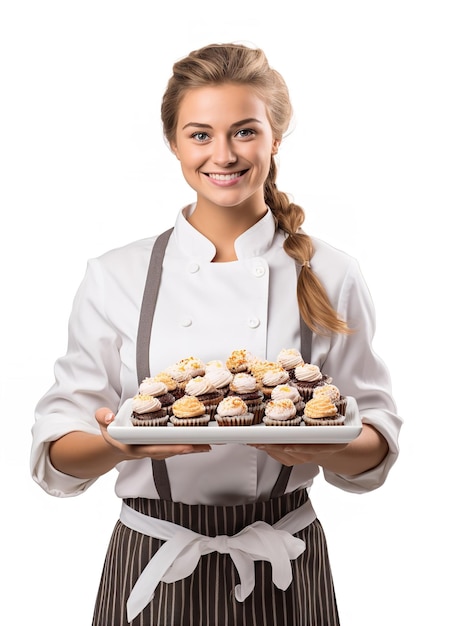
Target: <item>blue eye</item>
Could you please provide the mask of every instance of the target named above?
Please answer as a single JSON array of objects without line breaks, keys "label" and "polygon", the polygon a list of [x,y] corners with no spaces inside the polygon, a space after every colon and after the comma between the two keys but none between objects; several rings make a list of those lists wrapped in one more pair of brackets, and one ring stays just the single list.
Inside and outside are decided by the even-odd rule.
[{"label": "blue eye", "polygon": [[240,136],[242,138],[250,137],[250,136],[254,135],[254,131],[250,129],[240,129],[236,134]]},{"label": "blue eye", "polygon": [[203,142],[207,140],[209,136],[207,136],[209,135],[205,132],[200,131],[200,132],[193,133],[191,137],[195,139],[195,140],[199,142]]}]

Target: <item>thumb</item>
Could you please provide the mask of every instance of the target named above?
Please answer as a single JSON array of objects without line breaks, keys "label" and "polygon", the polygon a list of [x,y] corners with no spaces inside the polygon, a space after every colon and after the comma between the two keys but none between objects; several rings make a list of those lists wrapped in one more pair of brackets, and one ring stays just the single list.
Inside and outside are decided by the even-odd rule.
[{"label": "thumb", "polygon": [[95,418],[99,424],[106,427],[115,419],[115,416],[111,409],[107,407],[102,407],[97,410],[95,414]]}]

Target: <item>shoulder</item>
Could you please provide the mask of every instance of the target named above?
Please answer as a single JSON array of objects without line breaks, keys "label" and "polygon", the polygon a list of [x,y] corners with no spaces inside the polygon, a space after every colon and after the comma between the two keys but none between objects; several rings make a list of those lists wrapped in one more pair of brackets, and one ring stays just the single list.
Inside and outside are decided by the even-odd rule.
[{"label": "shoulder", "polygon": [[134,241],[118,247],[109,250],[90,260],[105,267],[109,266],[113,266],[117,263],[120,265],[130,263],[137,262],[144,258],[148,259],[152,251],[153,246],[157,237],[155,236],[150,237]]},{"label": "shoulder", "polygon": [[365,284],[358,261],[354,256],[318,238],[312,238],[315,251],[311,261],[311,267],[323,284],[332,302],[336,302],[337,309],[340,305],[341,298],[350,298],[353,292],[364,291]]},{"label": "shoulder", "polygon": [[135,288],[142,289],[145,282],[152,250],[157,236],[147,237],[109,250],[96,257],[89,259],[87,264],[86,283],[97,286],[100,290],[104,289],[109,293],[109,289],[113,293],[126,292]]},{"label": "shoulder", "polygon": [[336,247],[319,238],[311,237],[314,248],[314,254],[311,260],[311,266],[313,270],[320,278],[326,282],[343,282],[349,277],[357,277],[360,272],[357,259],[347,252]]}]

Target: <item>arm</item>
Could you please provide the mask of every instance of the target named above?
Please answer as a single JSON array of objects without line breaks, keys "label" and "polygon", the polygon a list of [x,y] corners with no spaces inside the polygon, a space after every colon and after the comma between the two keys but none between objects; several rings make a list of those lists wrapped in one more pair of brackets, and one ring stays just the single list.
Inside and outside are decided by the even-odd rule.
[{"label": "arm", "polygon": [[364,424],[360,435],[355,439],[347,444],[322,444],[260,445],[253,446],[266,451],[271,456],[284,465],[290,466],[302,463],[314,463],[333,473],[348,476],[354,476],[375,468],[383,461],[388,452],[388,445],[385,439],[378,431],[368,424]]},{"label": "arm", "polygon": [[68,433],[50,444],[49,454],[52,465],[60,472],[77,478],[88,479],[96,478],[106,473],[112,469],[119,463],[126,460],[136,460],[146,458],[161,460],[175,455],[209,451],[211,449],[209,445],[127,445],[119,442],[110,437],[107,431],[107,427],[114,419],[113,413],[107,408],[101,408],[96,412],[95,417],[101,429],[101,434],[92,434],[87,432],[75,431]]}]

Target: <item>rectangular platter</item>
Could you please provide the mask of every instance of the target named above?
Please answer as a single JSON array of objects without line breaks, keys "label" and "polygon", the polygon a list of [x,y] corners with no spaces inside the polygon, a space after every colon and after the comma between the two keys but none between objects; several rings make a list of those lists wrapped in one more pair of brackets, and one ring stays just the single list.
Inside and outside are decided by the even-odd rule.
[{"label": "rectangular platter", "polygon": [[161,427],[141,427],[133,426],[130,420],[132,399],[125,400],[114,421],[108,428],[109,434],[115,439],[123,443],[130,444],[220,444],[236,443],[241,444],[257,443],[261,444],[332,443],[347,443],[357,437],[361,433],[362,425],[357,404],[353,397],[347,397],[346,419],[344,425],[324,426],[307,426],[303,423],[298,426],[285,427],[281,426],[268,426],[264,424],[248,426],[218,426],[215,421],[211,421],[208,426],[188,427],[168,425]]}]

